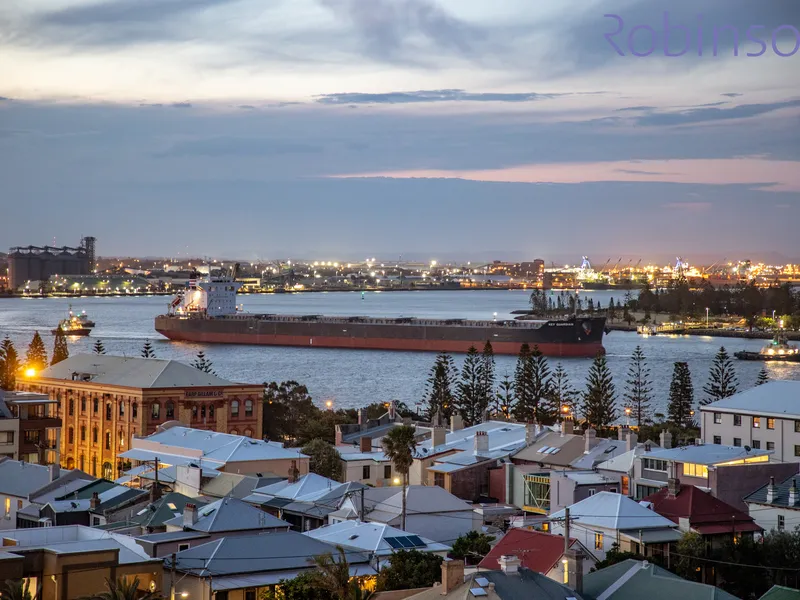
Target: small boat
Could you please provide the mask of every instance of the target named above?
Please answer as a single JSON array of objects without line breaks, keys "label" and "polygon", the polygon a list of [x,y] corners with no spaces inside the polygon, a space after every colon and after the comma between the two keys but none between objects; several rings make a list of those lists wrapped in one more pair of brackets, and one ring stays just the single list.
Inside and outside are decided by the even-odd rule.
[{"label": "small boat", "polygon": [[795,345],[788,343],[787,339],[784,333],[780,331],[775,334],[772,341],[758,352],[746,351],[735,352],[734,356],[738,359],[743,360],[777,361],[782,362],[800,362],[800,349]]},{"label": "small boat", "polygon": [[[82,326],[89,329],[95,327],[95,322],[89,319],[85,311],[83,311],[78,315],[76,317]],[[72,316],[72,311],[70,305],[70,316]]]},{"label": "small boat", "polygon": [[95,324],[86,317],[85,312],[79,316],[74,315],[70,305],[69,314],[67,318],[61,320],[56,328],[50,331],[54,336],[61,330],[65,335],[76,336],[88,336]]}]

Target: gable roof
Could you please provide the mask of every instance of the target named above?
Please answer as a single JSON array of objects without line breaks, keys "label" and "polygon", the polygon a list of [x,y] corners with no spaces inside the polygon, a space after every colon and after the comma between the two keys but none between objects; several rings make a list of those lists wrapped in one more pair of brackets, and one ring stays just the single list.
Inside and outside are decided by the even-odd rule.
[{"label": "gable roof", "polygon": [[[442,595],[442,586],[438,585],[407,597],[406,600],[438,600],[442,598],[448,598],[462,600],[470,600],[484,598],[488,600],[583,600],[586,596],[578,593],[568,587],[541,574],[523,567],[515,574],[507,574],[502,571],[483,571],[467,577],[466,581],[453,589],[446,595]],[[494,589],[488,589],[491,583]]]},{"label": "gable roof", "polygon": [[781,586],[775,585],[763,595],[759,600],[800,600],[800,590]]},{"label": "gable roof", "polygon": [[478,432],[486,432],[488,438],[489,454],[508,454],[515,451],[526,442],[526,424],[512,423],[501,421],[488,421],[483,423],[455,431],[446,431],[445,436],[445,443],[433,448],[432,439],[426,439],[417,444],[417,458],[428,458],[447,452],[457,451],[474,454],[474,439]]},{"label": "gable roof", "polygon": [[[500,566],[497,560],[504,555],[512,555],[520,558],[522,566],[532,571],[546,575],[557,564],[564,552],[564,537],[538,531],[515,528],[509,530],[481,561],[477,569],[499,570]],[[570,538],[570,548],[579,543],[575,538]],[[591,558],[591,554],[585,552],[584,555]]]},{"label": "gable roof", "polygon": [[[41,465],[4,458],[0,460],[0,493],[5,495],[28,499],[29,495],[34,494],[52,483],[50,466]],[[79,471],[71,471],[64,469],[60,469],[55,484],[85,477],[81,481],[84,486],[89,479],[95,479]]]},{"label": "gable roof", "polygon": [[395,550],[412,548],[394,543],[394,539],[413,537],[423,545],[416,544],[412,549],[423,552],[444,552],[449,551],[451,547],[414,534],[380,523],[353,521],[342,521],[337,523],[321,527],[304,533],[306,535],[333,545],[376,554],[381,556],[394,554]]},{"label": "gable roof", "polygon": [[647,562],[628,559],[624,561],[584,576],[584,595],[599,600],[640,600],[644,597],[648,600],[674,600],[678,597],[682,600],[738,600],[736,597],[714,586],[688,581],[662,568]]},{"label": "gable roof", "polygon": [[180,362],[174,360],[152,359],[91,354],[78,354],[49,367],[38,374],[37,379],[73,380],[73,372],[83,376],[89,376],[91,382],[134,388],[212,387],[236,386],[250,384],[237,384]]},{"label": "gable roof", "polygon": [[[626,474],[631,472],[636,458],[646,452],[644,444],[640,444],[631,450],[615,456],[597,464],[596,467],[599,470],[607,470]],[[651,451],[662,449],[658,446],[653,444],[650,446]]]},{"label": "gable roof", "polygon": [[[585,445],[584,437],[573,434],[561,434],[557,432],[549,432],[538,438],[535,442],[512,455],[513,459],[522,460],[560,466],[568,466],[577,459],[583,456]],[[547,450],[552,447],[555,451]]]},{"label": "gable roof", "polygon": [[205,504],[182,494],[175,492],[171,492],[156,501],[149,504],[132,516],[130,522],[138,525],[143,528],[164,526],[166,522],[181,516],[186,503],[194,503],[199,509],[205,506]]},{"label": "gable roof", "polygon": [[772,451],[751,448],[750,451],[743,447],[713,444],[681,446],[674,448],[655,450],[641,455],[642,458],[649,458],[686,463],[690,463],[710,466],[737,460],[770,455]]},{"label": "gable roof", "polygon": [[800,511],[800,492],[798,495],[798,500],[793,505],[789,504],[789,491],[792,486],[798,487],[800,483],[800,474],[788,478],[776,486],[775,494],[772,502],[767,502],[767,490],[769,483],[756,490],[742,499],[746,503],[754,503],[795,509]]},{"label": "gable roof", "polygon": [[[191,530],[209,533],[220,532],[289,528],[290,524],[243,501],[235,498],[224,498],[197,509],[197,520],[195,524],[184,527]],[[164,525],[183,527],[183,514],[166,521]]]},{"label": "gable roof", "polygon": [[[579,520],[581,524],[605,528],[611,530],[629,530],[670,528],[676,529],[675,523],[627,497],[617,493],[602,491],[570,506],[570,517]],[[562,519],[566,511],[562,510],[549,516],[552,520]]]},{"label": "gable roof", "polygon": [[[439,486],[428,486],[416,485],[407,487],[406,494],[407,515],[417,514],[473,511],[472,505],[452,494]],[[366,516],[371,520],[377,520],[388,523],[402,514],[402,488],[389,488],[397,492],[376,502],[370,498],[369,489],[365,493]]]},{"label": "gable roof", "polygon": [[760,416],[769,416],[781,418],[800,419],[800,405],[797,400],[800,395],[800,381],[782,380],[780,381],[773,381],[749,389],[701,407],[701,411],[716,412],[727,412]]},{"label": "gable roof", "polygon": [[643,499],[652,503],[655,511],[677,523],[683,518],[688,518],[691,528],[701,534],[711,535],[721,533],[730,533],[734,529],[741,532],[750,531],[762,531],[751,516],[741,511],[693,485],[681,485],[676,496],[671,496],[667,487]]}]

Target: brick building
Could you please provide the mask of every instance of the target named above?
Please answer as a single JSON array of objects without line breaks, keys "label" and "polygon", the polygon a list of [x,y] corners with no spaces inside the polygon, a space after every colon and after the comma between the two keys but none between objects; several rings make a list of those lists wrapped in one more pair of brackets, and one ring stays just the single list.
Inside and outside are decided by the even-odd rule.
[{"label": "brick building", "polygon": [[48,394],[59,403],[59,416],[62,422],[60,445],[60,463],[67,468],[77,468],[93,475],[113,479],[121,473],[117,455],[130,448],[134,436],[145,436],[155,432],[157,427],[169,421],[177,421],[190,427],[261,438],[263,407],[262,400],[263,386],[230,382],[177,361],[82,354],[67,359],[18,384],[20,389]]}]

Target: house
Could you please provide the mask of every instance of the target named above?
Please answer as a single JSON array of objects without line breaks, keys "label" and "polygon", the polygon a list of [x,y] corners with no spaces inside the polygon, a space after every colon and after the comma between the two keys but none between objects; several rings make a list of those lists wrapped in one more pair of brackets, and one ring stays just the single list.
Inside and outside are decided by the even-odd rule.
[{"label": "house", "polygon": [[54,487],[59,487],[76,480],[86,481],[95,479],[86,474],[76,470],[71,471],[61,470],[58,464],[45,465],[33,464],[4,457],[0,457],[0,531],[17,527],[17,512],[32,504],[30,498],[45,492]]},{"label": "house", "polygon": [[186,503],[193,503],[200,508],[204,507],[205,503],[176,492],[171,492],[158,499],[150,502],[136,511],[130,511],[128,518],[113,521],[101,527],[107,530],[134,536],[166,532],[166,521],[182,516]]},{"label": "house", "polygon": [[609,476],[613,478],[619,478],[620,482],[620,493],[632,497],[635,495],[635,486],[631,485],[634,477],[634,468],[637,458],[643,454],[662,448],[649,440],[643,443],[637,441],[636,445],[629,450],[624,452],[597,464],[594,468],[598,473]]},{"label": "house", "polygon": [[71,525],[6,531],[2,533],[2,551],[0,555],[0,580],[27,578],[31,583],[31,595],[42,600],[58,600],[91,597],[106,591],[106,578],[139,578],[139,590],[142,594],[148,591],[163,591],[162,580],[163,566],[161,561],[147,556],[132,538],[78,525]]},{"label": "house", "polygon": [[446,558],[452,546],[432,541],[422,536],[414,535],[402,530],[380,523],[363,522],[355,520],[340,522],[315,529],[303,534],[334,546],[340,546],[346,549],[365,553],[381,560],[375,565],[378,569],[383,565],[387,564],[391,556],[398,550],[412,550],[431,553]]},{"label": "house", "polygon": [[59,403],[62,422],[60,457],[62,466],[79,469],[110,480],[121,475],[122,467],[117,457],[132,447],[135,436],[147,436],[169,421],[177,421],[188,427],[250,437],[261,435],[263,412],[263,385],[234,383],[177,361],[78,353],[18,383],[19,389],[46,394]]},{"label": "house", "polygon": [[46,465],[58,462],[57,455],[61,439],[61,420],[58,413],[58,402],[45,394],[21,391],[8,391],[0,390],[0,458],[7,457],[16,460],[24,460],[29,463]]},{"label": "house", "polygon": [[340,483],[314,473],[310,473],[298,479],[291,478],[255,489],[251,495],[245,497],[245,501],[258,507],[289,522],[294,530],[304,532],[322,526],[328,522],[328,515],[339,509],[346,498],[362,490],[366,487],[355,482]]},{"label": "house", "polygon": [[569,547],[565,549],[564,537],[533,530],[515,528],[508,531],[492,548],[478,565],[478,570],[497,570],[501,568],[500,559],[504,556],[516,556],[520,558],[522,567],[547,576],[555,581],[563,582],[563,560],[568,559],[567,550],[582,551],[584,558],[582,562],[584,576],[597,562],[589,551],[576,539],[571,537],[569,543]]},{"label": "house", "polygon": [[580,592],[564,584],[553,580],[539,573],[520,566],[520,559],[514,556],[501,556],[500,561],[501,569],[492,571],[481,571],[467,577],[464,573],[464,563],[460,561],[447,561],[442,564],[442,581],[432,588],[404,597],[408,600],[438,600],[442,598],[464,600],[483,598],[487,600],[521,600],[525,599],[546,600],[585,600]]},{"label": "house", "polygon": [[308,458],[297,449],[284,448],[282,443],[252,439],[246,436],[196,429],[168,423],[158,428],[156,432],[144,438],[133,438],[130,449],[119,454],[120,458],[139,463],[146,463],[146,468],[136,473],[139,478],[148,471],[156,468],[156,460],[159,469],[170,466],[185,467],[185,471],[175,469],[176,491],[190,495],[202,487],[201,475],[211,471],[247,474],[267,473],[288,476],[295,470],[300,474],[308,473]]},{"label": "house", "polygon": [[775,585],[770,589],[758,600],[800,600],[800,590],[782,586]]},{"label": "house", "polygon": [[[616,544],[623,552],[628,551],[645,556],[656,555],[660,557],[668,556],[670,543],[676,542],[682,536],[676,524],[633,500],[620,494],[608,492],[599,492],[569,507],[570,529],[569,535],[579,540],[594,556],[598,561],[604,560],[608,551]],[[553,534],[564,535],[566,509],[550,515],[550,528]]]},{"label": "house", "polygon": [[600,491],[619,493],[621,489],[621,478],[591,470],[587,471],[551,471],[549,475],[550,490],[549,511],[558,511],[591,496]]},{"label": "house", "polygon": [[[314,568],[312,558],[328,553],[337,554],[335,547],[297,532],[287,532],[222,538],[177,553],[174,563],[174,583],[177,596],[197,599],[210,598],[217,600],[253,600],[283,580],[292,579],[301,573]],[[346,551],[351,576],[374,578],[377,572],[370,564],[369,557],[361,553]],[[170,557],[165,562],[165,585],[169,588],[173,561]]]},{"label": "house", "polygon": [[800,522],[800,476],[793,476],[776,485],[774,478],[766,485],[759,488],[744,498],[750,514],[758,525],[766,531],[792,531]]},{"label": "house", "polygon": [[194,503],[185,503],[183,514],[165,522],[167,532],[180,531],[196,531],[224,536],[258,531],[267,532],[288,531],[290,524],[258,509],[243,501],[235,498],[223,498],[198,509]]},{"label": "house", "polygon": [[781,462],[800,462],[800,394],[800,381],[771,381],[701,407],[701,427],[703,442],[707,444],[729,444],[739,447],[749,446],[755,450],[761,449],[769,451]]},{"label": "house", "polygon": [[[473,509],[472,505],[456,497],[438,486],[409,486],[406,491],[406,532],[425,537],[440,543],[451,544],[460,536],[474,530],[480,530],[483,520]],[[362,516],[361,493],[352,494],[343,501],[339,509],[328,514],[329,523],[359,519],[366,521],[386,524],[397,528],[401,528],[402,498],[402,488],[366,488],[363,493],[364,503]]]},{"label": "house", "polygon": [[709,600],[739,600],[734,596],[711,585],[689,581],[646,561],[638,561],[629,559],[589,574],[583,580],[583,593],[587,600]]}]

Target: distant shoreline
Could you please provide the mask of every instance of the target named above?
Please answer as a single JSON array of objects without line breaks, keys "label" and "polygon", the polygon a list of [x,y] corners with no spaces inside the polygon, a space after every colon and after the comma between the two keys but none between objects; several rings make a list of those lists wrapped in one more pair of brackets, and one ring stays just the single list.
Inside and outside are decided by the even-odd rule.
[{"label": "distant shoreline", "polygon": [[[774,332],[764,331],[733,331],[728,329],[716,328],[692,328],[677,332],[668,332],[653,334],[660,336],[668,336],[672,335],[677,336],[684,335],[733,338],[744,339],[773,339]],[[637,327],[635,324],[629,325],[625,323],[607,323],[606,326],[609,331],[618,331],[635,332]],[[787,339],[795,341],[800,341],[800,332],[790,331],[784,331]]]}]

